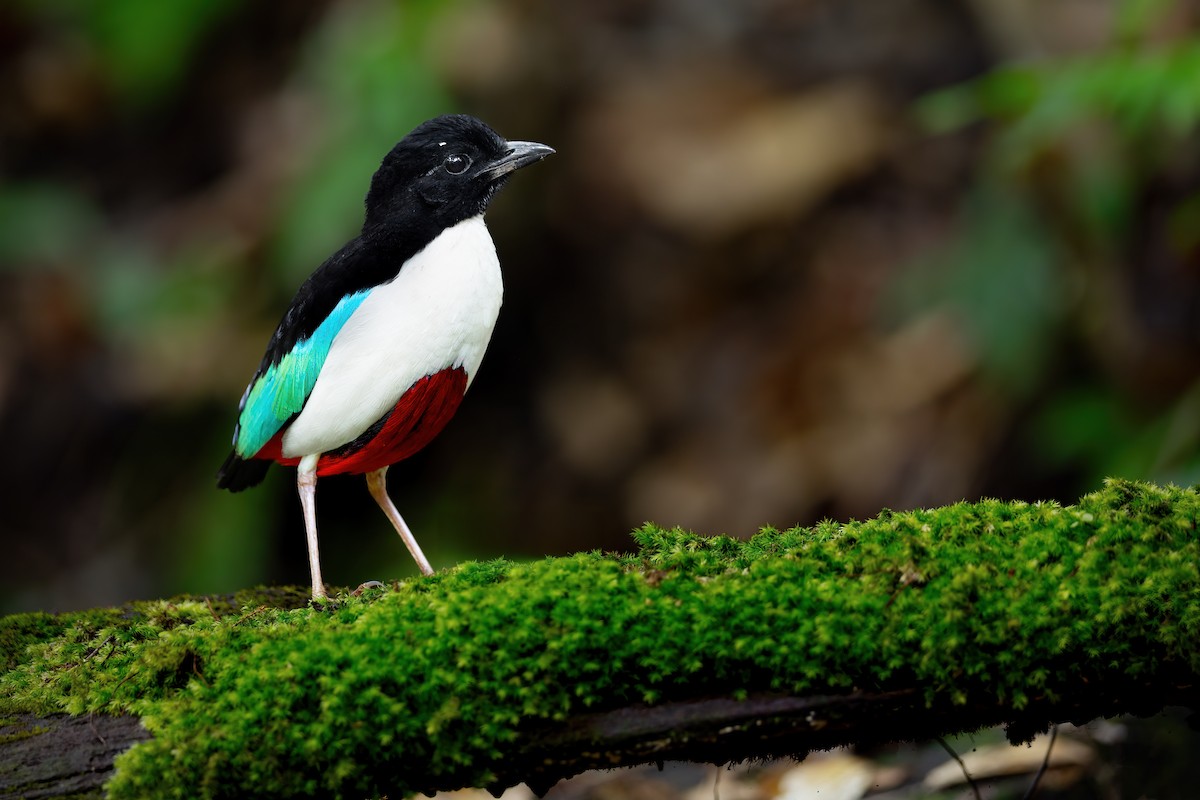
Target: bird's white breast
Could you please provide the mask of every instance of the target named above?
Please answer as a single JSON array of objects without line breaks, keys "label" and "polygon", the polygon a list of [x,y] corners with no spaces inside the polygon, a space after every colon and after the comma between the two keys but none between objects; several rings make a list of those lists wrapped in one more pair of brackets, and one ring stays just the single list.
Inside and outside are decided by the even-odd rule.
[{"label": "bird's white breast", "polygon": [[283,436],[282,451],[287,458],[327,452],[353,440],[391,409],[416,380],[444,369],[462,366],[469,382],[474,378],[495,325],[502,299],[502,280],[495,248],[481,215],[447,229],[403,266],[393,281],[374,288],[336,335],[305,407]]}]

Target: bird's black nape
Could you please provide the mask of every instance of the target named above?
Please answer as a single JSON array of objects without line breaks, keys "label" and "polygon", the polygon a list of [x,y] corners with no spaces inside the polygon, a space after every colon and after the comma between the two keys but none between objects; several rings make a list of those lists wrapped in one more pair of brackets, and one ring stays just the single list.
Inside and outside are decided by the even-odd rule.
[{"label": "bird's black nape", "polygon": [[232,492],[237,492],[256,486],[263,481],[272,462],[264,460],[242,458],[232,451],[218,471],[217,476],[217,486],[222,489],[226,489]]}]

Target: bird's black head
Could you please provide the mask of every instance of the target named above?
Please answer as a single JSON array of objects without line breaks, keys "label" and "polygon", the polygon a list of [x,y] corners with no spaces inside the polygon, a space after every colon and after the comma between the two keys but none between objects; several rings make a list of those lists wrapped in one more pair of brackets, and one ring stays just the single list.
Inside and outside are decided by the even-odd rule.
[{"label": "bird's black head", "polygon": [[390,151],[373,177],[366,201],[366,230],[378,225],[432,225],[446,227],[482,213],[493,195],[515,170],[540,160],[555,150],[534,142],[507,141],[478,119],[465,115],[446,115],[424,122],[412,131]]}]

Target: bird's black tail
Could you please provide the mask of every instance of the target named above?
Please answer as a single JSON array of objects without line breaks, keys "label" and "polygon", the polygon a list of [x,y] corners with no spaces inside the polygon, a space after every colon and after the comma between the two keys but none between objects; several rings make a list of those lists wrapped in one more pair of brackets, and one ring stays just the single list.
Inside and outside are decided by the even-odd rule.
[{"label": "bird's black tail", "polygon": [[232,492],[238,492],[257,485],[263,481],[272,462],[266,460],[252,459],[244,459],[232,451],[217,473],[217,487],[223,489],[227,489]]}]

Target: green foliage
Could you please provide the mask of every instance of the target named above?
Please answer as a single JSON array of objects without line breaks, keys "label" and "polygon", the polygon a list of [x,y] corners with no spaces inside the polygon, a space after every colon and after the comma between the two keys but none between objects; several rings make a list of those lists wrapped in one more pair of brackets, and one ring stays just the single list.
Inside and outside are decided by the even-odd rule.
[{"label": "green foliage", "polygon": [[[1193,482],[1200,474],[1200,433],[1192,424],[1200,385],[1140,386],[1137,354],[1191,347],[1183,322],[1170,330],[1143,307],[1164,299],[1138,301],[1140,284],[1151,284],[1147,296],[1154,296],[1154,271],[1172,269],[1184,276],[1200,241],[1200,201],[1194,190],[1193,141],[1200,126],[1200,38],[1174,26],[1171,40],[1164,41],[1165,20],[1178,6],[1169,0],[1133,0],[1119,4],[1111,43],[1089,52],[1002,65],[972,81],[930,94],[915,105],[916,118],[934,135],[973,130],[982,166],[973,176],[958,230],[940,252],[922,260],[898,279],[891,309],[904,319],[934,310],[948,311],[961,326],[982,374],[1003,401],[1027,411],[1033,422],[1024,427],[1030,463],[1044,474],[1077,475],[1089,484],[1112,473],[1160,481]],[[1171,284],[1177,291],[1190,291],[1191,281],[1177,276]]]},{"label": "green foliage", "polygon": [[1025,397],[1042,383],[1054,351],[1045,345],[1054,338],[1066,314],[1062,298],[1069,290],[1060,266],[1060,253],[1056,243],[1024,198],[1007,186],[993,184],[980,188],[965,206],[962,235],[941,253],[900,277],[895,286],[896,307],[903,317],[938,308],[952,309],[979,361],[984,374],[996,389],[1011,397]]},{"label": "green foliage", "polygon": [[29,184],[0,184],[0,263],[3,269],[12,269],[15,264],[25,263],[38,266],[68,257],[74,242],[92,242],[100,226],[95,210],[81,197],[62,186],[49,183]]},{"label": "green foliage", "polygon": [[103,611],[58,618],[30,614],[6,620],[0,633],[25,643],[40,633],[49,638],[23,649],[0,679],[0,712],[67,710],[73,713],[130,711],[141,716],[155,736],[119,758],[112,797],[233,797],[254,785],[258,796],[363,797],[486,782],[529,725],[563,720],[580,712],[693,697],[768,690],[801,695],[917,686],[930,706],[976,703],[1023,709],[1032,699],[1072,697],[1083,685],[1193,680],[1200,671],[1200,495],[1194,490],[1113,480],[1072,507],[990,500],[935,509],[884,513],[871,521],[762,532],[745,542],[646,525],[634,533],[640,550],[627,557],[590,553],[523,564],[480,562],[316,608],[216,607],[196,601],[148,603],[119,616]]},{"label": "green foliage", "polygon": [[[1200,68],[1200,39],[1188,39],[1164,48],[1113,47],[1088,56],[1054,60],[1040,64],[1002,67],[973,82],[933,94],[919,104],[918,113],[932,131],[947,131],[985,120],[992,122],[994,134],[986,155],[991,169],[981,175],[984,182],[1011,183],[1026,190],[1023,171],[1036,168],[1043,161],[1059,161],[1046,178],[1059,182],[1066,213],[1082,230],[1059,229],[1067,220],[1040,219],[1038,236],[1055,238],[1085,235],[1089,246],[1103,250],[1120,247],[1129,237],[1129,224],[1146,181],[1174,162],[1200,124],[1200,96],[1194,78]],[[1040,204],[1031,196],[1026,201],[1032,209]]]},{"label": "green foliage", "polygon": [[1013,156],[1027,155],[1037,148],[1057,141],[1074,126],[1088,120],[1106,119],[1125,137],[1171,137],[1180,142],[1200,124],[1200,92],[1194,79],[1200,70],[1200,40],[1189,39],[1171,46],[1158,48],[1116,47],[1095,54],[1036,65],[1004,66],[975,82],[934,94],[925,100],[919,110],[930,129],[946,131],[983,119],[1000,119],[1014,124],[1006,133],[1006,147]]},{"label": "green foliage", "polygon": [[174,0],[165,3],[158,0],[107,0],[97,3],[63,2],[59,0],[22,1],[28,10],[82,35],[95,50],[106,77],[126,100],[142,105],[160,98],[174,88],[184,75],[205,35],[236,6],[228,0]]}]

